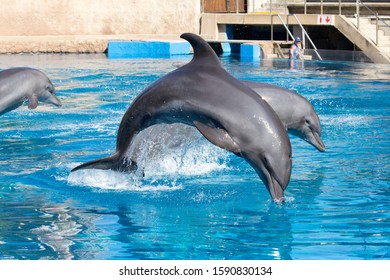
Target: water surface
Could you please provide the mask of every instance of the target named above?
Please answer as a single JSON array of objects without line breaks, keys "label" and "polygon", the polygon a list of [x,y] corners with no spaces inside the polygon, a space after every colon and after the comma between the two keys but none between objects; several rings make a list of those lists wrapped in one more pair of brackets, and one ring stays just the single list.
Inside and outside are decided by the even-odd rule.
[{"label": "water surface", "polygon": [[[225,68],[237,78],[272,83],[297,91],[311,101],[320,117],[327,153],[320,153],[307,143],[290,135],[293,151],[293,169],[290,183],[286,191],[287,203],[282,206],[275,205],[254,170],[242,159],[212,145],[199,135],[173,149],[166,150],[144,159],[145,175],[93,170],[70,173],[71,169],[81,163],[112,154],[115,148],[116,134],[122,116],[135,97],[152,82],[191,59],[187,56],[168,59],[147,59],[109,60],[103,55],[2,55],[0,59],[0,70],[20,65],[39,68],[50,76],[64,105],[60,108],[42,104],[34,111],[24,107],[0,116],[0,259],[284,259],[390,259],[390,186],[389,182],[390,66],[344,62],[306,62],[292,70],[285,60],[264,61],[260,63],[244,62],[223,58]],[[164,143],[144,143],[143,148],[149,152],[157,145],[164,148]]]}]

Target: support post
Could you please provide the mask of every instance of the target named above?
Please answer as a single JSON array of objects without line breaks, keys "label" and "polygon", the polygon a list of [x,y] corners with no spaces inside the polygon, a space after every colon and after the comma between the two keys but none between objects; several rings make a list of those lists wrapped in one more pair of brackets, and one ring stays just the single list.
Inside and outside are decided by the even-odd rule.
[{"label": "support post", "polygon": [[379,46],[379,17],[377,12],[376,15],[376,46]]},{"label": "support post", "polygon": [[361,28],[360,27],[360,11],[359,4],[359,0],[356,0],[356,9],[357,25],[357,29]]},{"label": "support post", "polygon": [[341,0],[339,0],[339,15],[341,15]]}]

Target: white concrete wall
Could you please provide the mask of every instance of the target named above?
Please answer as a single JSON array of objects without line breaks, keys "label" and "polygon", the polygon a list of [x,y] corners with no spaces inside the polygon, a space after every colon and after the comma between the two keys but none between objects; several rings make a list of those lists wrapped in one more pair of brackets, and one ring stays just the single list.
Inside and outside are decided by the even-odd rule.
[{"label": "white concrete wall", "polygon": [[190,32],[199,33],[200,0],[48,0],[0,0],[0,36],[40,36],[55,35],[108,35],[131,34],[180,34],[184,32]]}]

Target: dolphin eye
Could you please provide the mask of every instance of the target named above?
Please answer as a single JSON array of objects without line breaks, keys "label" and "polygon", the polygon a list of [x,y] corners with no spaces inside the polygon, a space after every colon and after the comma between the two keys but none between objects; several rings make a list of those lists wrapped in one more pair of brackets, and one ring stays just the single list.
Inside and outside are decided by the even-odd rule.
[{"label": "dolphin eye", "polygon": [[310,126],[308,127],[312,129],[313,127],[313,125],[311,121],[307,119],[306,118],[305,122],[307,126]]}]

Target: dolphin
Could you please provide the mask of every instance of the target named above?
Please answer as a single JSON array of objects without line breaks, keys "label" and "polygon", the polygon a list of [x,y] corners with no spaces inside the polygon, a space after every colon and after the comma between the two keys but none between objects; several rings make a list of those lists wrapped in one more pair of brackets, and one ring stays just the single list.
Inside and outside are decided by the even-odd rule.
[{"label": "dolphin", "polygon": [[[289,133],[299,137],[311,144],[321,152],[325,152],[325,146],[321,138],[321,127],[319,118],[310,102],[305,98],[297,93],[286,88],[267,83],[248,81],[243,80],[242,82],[251,88],[265,100],[275,111]],[[192,131],[197,129],[178,123],[173,124],[162,124],[154,126],[140,134],[133,143],[134,156],[137,157],[142,142],[146,139],[152,143],[155,143],[154,147],[158,147],[158,149],[149,151],[148,155],[152,155],[160,152],[164,149],[171,149],[175,148],[187,140],[196,138],[198,136]],[[163,143],[163,145],[155,145],[158,143]],[[172,135],[174,135],[174,139],[170,139]]]},{"label": "dolphin", "polygon": [[[319,118],[312,105],[306,98],[299,94],[286,88],[271,84],[259,82],[242,80],[242,82],[253,90],[263,98],[274,110],[285,126],[288,132],[306,141],[315,147],[318,151],[325,152],[325,146],[321,138],[321,133],[322,131]],[[159,129],[161,131],[164,129],[173,129],[161,125],[161,127],[150,131],[157,134]]]},{"label": "dolphin", "polygon": [[187,64],[167,74],[149,86],[139,95],[135,99],[124,115],[118,130],[116,146],[116,152],[111,156],[85,163],[76,167],[72,171],[83,169],[109,169],[121,171],[134,169],[136,163],[126,158],[126,153],[134,138],[143,130],[153,125],[164,123],[181,123],[191,126],[195,126],[204,137],[216,146],[227,150],[245,159],[254,169],[267,188],[274,201],[282,204],[284,200],[284,192],[290,180],[292,165],[291,144],[284,126],[273,109],[261,98],[248,87],[228,73],[223,67],[216,54],[206,41],[199,36],[191,33],[185,33],[180,36],[190,43],[194,52],[193,59]]},{"label": "dolphin", "polygon": [[272,107],[279,117],[288,131],[290,133],[297,136],[306,141],[323,153],[325,150],[325,146],[321,138],[321,127],[319,118],[310,102],[304,97],[297,93],[282,87],[271,84],[251,81],[243,81],[243,83],[250,87],[258,94]]},{"label": "dolphin", "polygon": [[61,101],[55,96],[55,89],[49,78],[42,72],[36,69],[24,67],[18,67],[16,68],[12,68],[0,71],[0,115],[15,109],[23,104],[23,102],[28,98],[28,109],[35,109],[38,105],[38,101],[53,104],[57,106],[62,106]]}]

